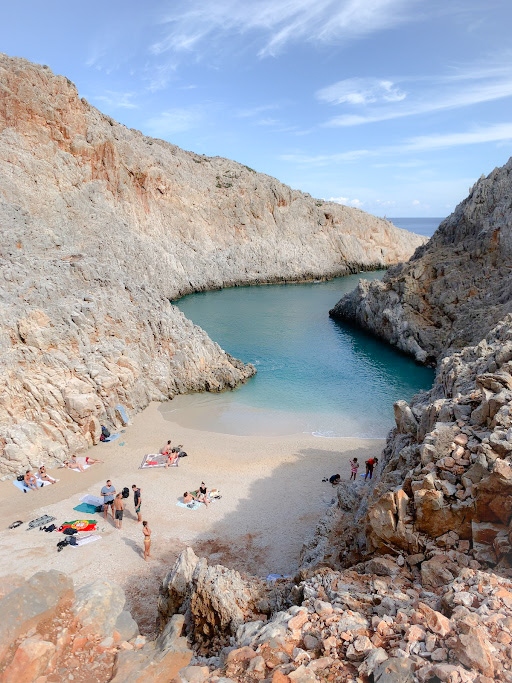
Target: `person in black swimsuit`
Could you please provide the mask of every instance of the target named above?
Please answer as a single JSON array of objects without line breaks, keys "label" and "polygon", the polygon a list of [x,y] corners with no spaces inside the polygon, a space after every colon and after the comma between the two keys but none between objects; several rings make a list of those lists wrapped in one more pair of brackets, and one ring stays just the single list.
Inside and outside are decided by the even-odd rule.
[{"label": "person in black swimsuit", "polygon": [[207,508],[210,503],[208,496],[208,490],[204,482],[201,482],[196,499],[203,503],[207,506]]}]

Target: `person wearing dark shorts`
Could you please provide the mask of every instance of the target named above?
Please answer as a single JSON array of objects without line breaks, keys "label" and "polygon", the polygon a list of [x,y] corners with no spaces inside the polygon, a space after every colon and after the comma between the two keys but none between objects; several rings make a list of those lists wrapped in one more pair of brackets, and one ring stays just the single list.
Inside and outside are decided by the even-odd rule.
[{"label": "person wearing dark shorts", "polygon": [[112,517],[114,520],[114,501],[116,494],[115,488],[112,484],[111,480],[107,480],[106,485],[102,487],[100,494],[103,498],[104,504],[103,503],[104,517],[107,521],[109,506],[110,508]]},{"label": "person wearing dark shorts", "polygon": [[374,467],[378,464],[378,458],[370,458],[369,460],[365,461],[366,468],[365,477],[364,476],[365,482],[367,478],[372,479]]},{"label": "person wearing dark shorts", "polygon": [[114,506],[115,520],[115,524],[116,528],[120,530],[122,526],[122,522],[124,511],[124,504],[122,496],[122,493],[118,493],[115,498],[113,508]]},{"label": "person wearing dark shorts", "polygon": [[134,500],[135,512],[137,515],[137,521],[138,523],[142,521],[141,508],[141,489],[134,484],[133,483],[132,488],[134,495]]}]

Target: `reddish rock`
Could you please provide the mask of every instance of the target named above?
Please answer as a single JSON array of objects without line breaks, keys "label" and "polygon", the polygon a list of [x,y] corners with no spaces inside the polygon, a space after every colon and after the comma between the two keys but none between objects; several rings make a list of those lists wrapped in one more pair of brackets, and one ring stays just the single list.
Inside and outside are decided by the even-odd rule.
[{"label": "reddish rock", "polygon": [[477,627],[470,627],[467,634],[462,634],[458,636],[456,645],[453,647],[452,651],[456,657],[462,664],[470,669],[475,669],[492,678],[494,675],[494,664],[490,652],[490,644]]},{"label": "reddish rock", "polygon": [[293,631],[301,628],[308,620],[308,614],[307,610],[301,610],[288,621],[288,628]]},{"label": "reddish rock", "polygon": [[1,679],[2,683],[32,683],[38,677],[44,673],[55,650],[55,646],[53,643],[34,638],[28,638],[23,640],[17,649],[11,662],[5,670]]},{"label": "reddish rock", "polygon": [[452,630],[452,625],[449,619],[439,612],[434,610],[424,603],[420,602],[418,605],[418,609],[425,617],[425,625],[433,632],[444,637]]}]

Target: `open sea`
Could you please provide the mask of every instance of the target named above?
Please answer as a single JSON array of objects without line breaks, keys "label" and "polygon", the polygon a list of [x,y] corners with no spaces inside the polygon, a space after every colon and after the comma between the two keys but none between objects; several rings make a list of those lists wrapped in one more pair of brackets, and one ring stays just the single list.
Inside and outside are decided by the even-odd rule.
[{"label": "open sea", "polygon": [[161,405],[163,414],[184,427],[237,435],[282,435],[306,432],[322,437],[384,438],[393,424],[393,402],[399,399],[409,400],[415,393],[431,388],[434,377],[433,370],[416,364],[413,360],[375,338],[349,325],[330,319],[327,313],[341,297],[355,287],[360,277],[371,279],[382,277],[384,270],[315,283],[238,287],[189,295],[175,302],[187,317],[207,331],[211,338],[232,355],[256,366],[257,374],[238,389],[217,394],[200,394],[183,397]]},{"label": "open sea", "polygon": [[396,227],[408,230],[417,234],[429,237],[431,237],[439,225],[444,219],[439,217],[408,217],[404,218],[388,218],[388,220],[393,223]]}]

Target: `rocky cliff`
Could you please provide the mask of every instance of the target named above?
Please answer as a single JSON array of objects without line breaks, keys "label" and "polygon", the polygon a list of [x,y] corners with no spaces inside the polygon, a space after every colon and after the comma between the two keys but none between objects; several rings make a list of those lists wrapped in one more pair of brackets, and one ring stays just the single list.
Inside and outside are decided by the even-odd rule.
[{"label": "rocky cliff", "polygon": [[389,270],[382,282],[361,282],[355,291],[345,296],[330,312],[333,317],[352,320],[395,345],[421,362],[434,363],[443,354],[480,341],[494,325],[512,311],[512,158],[506,165],[493,171],[488,177],[480,179],[471,190],[469,195],[442,224],[428,243],[418,248],[410,260]]},{"label": "rocky cliff", "polygon": [[119,403],[132,413],[145,407],[150,400],[164,400],[181,392],[230,389],[255,371],[230,357],[169,303],[186,292],[241,284],[326,277],[392,264],[407,258],[422,240],[360,211],[317,200],[232,161],[190,153],[120,125],[80,99],[73,83],[42,66],[0,55],[0,310],[0,475],[9,476],[44,459],[50,463],[98,441],[101,421],[118,427],[122,420]]}]

